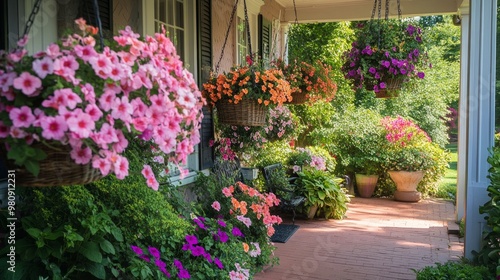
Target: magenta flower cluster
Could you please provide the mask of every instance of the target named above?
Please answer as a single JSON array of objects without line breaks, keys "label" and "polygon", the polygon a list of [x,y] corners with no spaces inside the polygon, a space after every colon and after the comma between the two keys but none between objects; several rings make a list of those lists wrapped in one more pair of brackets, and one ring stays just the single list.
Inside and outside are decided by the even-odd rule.
[{"label": "magenta flower cluster", "polygon": [[[0,141],[5,142],[11,158],[16,158],[16,162],[27,167],[38,165],[37,159],[25,148],[39,142],[49,145],[54,142],[71,146],[71,158],[78,164],[90,164],[104,175],[113,173],[121,180],[128,175],[128,160],[122,154],[128,146],[127,134],[143,139],[162,152],[170,163],[177,164],[184,163],[200,139],[199,130],[202,117],[201,108],[205,103],[191,73],[186,70],[172,43],[164,31],[142,39],[128,27],[115,36],[112,47],[107,46],[101,51],[94,40],[96,29],[88,25],[80,18],[76,22],[84,35],[72,34],[59,44],[53,43],[45,50],[28,57],[26,49],[17,49],[10,53],[0,52]],[[149,168],[145,167],[144,174],[150,187],[157,189],[159,184]],[[27,151],[24,156],[14,155],[11,149],[20,147]],[[18,45],[23,46],[27,43],[25,37]]]},{"label": "magenta flower cluster", "polygon": [[[167,269],[167,265],[161,258],[161,253],[157,248],[153,247],[148,247],[149,254],[144,253],[144,252],[141,248],[137,246],[131,245],[131,248],[137,256],[144,260],[144,261],[149,262],[153,261],[155,265],[167,278],[171,278],[171,273]],[[184,267],[180,260],[175,259],[173,262],[174,267],[177,269],[177,277],[180,279],[190,279],[191,277],[188,271]]]}]

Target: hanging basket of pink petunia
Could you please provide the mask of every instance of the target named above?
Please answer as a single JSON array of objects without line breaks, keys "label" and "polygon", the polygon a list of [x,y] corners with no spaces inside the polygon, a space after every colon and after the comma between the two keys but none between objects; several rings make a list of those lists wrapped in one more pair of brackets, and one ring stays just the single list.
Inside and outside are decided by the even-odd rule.
[{"label": "hanging basket of pink petunia", "polygon": [[[98,29],[87,25],[81,19],[76,21],[83,35],[73,34],[56,44],[52,44],[44,51],[29,56],[24,48],[27,38],[20,41],[18,49],[8,53],[0,53],[0,140],[4,156],[12,168],[19,172],[17,184],[21,186],[56,186],[88,183],[112,173],[120,180],[128,175],[128,159],[122,155],[130,141],[137,139],[147,140],[156,149],[162,152],[169,163],[178,164],[184,162],[200,139],[199,132],[202,115],[201,111],[204,101],[191,74],[184,67],[170,39],[166,37],[164,31],[143,39],[128,27],[120,31],[111,44],[102,48],[96,45],[94,37]],[[159,184],[147,164],[142,172],[149,186],[157,190]]]}]

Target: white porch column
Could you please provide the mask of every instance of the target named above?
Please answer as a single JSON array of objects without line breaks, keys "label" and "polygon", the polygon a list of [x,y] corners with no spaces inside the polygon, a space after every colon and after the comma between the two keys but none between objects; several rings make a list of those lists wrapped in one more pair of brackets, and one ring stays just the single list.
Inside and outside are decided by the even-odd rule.
[{"label": "white porch column", "polygon": [[468,59],[469,47],[468,41],[470,34],[469,26],[470,20],[470,15],[469,6],[460,8],[461,24],[461,67],[459,107],[458,132],[458,143],[457,151],[458,155],[457,170],[456,213],[455,211],[456,221],[460,221],[465,215],[466,187],[467,157],[467,122],[468,118],[467,101],[468,101],[467,94],[469,86],[468,79],[468,75],[469,63]]},{"label": "white porch column", "polygon": [[486,190],[489,184],[487,177],[489,165],[486,160],[489,155],[488,148],[493,147],[494,134],[495,76],[496,46],[497,0],[483,0],[481,1],[470,1],[470,22],[469,26],[470,34],[469,40],[465,42],[469,44],[469,53],[461,56],[468,61],[468,91],[461,96],[467,97],[467,142],[466,159],[467,163],[466,180],[466,200],[465,215],[466,219],[465,238],[465,254],[466,258],[472,258],[472,250],[480,250],[482,234],[485,224],[483,216],[479,214],[479,209],[488,199]]},{"label": "white porch column", "polygon": [[287,22],[282,22],[280,26],[282,42],[281,40],[281,46],[280,50],[281,56],[285,63],[288,64],[288,58],[289,48],[288,44],[289,38],[289,32],[290,24]]}]

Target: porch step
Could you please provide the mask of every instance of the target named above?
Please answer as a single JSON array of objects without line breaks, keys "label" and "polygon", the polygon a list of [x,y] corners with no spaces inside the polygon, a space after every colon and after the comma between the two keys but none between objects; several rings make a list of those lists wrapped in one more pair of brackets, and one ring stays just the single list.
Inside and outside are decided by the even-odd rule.
[{"label": "porch step", "polygon": [[460,230],[459,228],[459,224],[457,224],[457,222],[453,220],[448,220],[447,223],[448,234],[454,234],[458,235]]}]

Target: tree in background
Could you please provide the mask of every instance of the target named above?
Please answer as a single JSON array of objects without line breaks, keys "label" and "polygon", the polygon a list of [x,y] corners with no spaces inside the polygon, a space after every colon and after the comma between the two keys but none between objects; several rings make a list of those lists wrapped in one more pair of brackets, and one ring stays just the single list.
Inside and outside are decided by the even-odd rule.
[{"label": "tree in background", "polygon": [[[338,86],[336,98],[331,102],[332,106],[325,110],[337,110],[340,114],[353,106],[372,109],[384,115],[394,116],[398,115],[411,118],[423,129],[428,132],[431,138],[441,146],[445,145],[448,141],[446,122],[450,107],[457,108],[459,92],[460,58],[460,27],[453,25],[451,16],[432,16],[428,17],[421,17],[420,21],[424,27],[429,45],[429,59],[432,64],[432,69],[427,69],[425,79],[417,84],[409,84],[398,98],[384,100],[376,99],[371,91],[359,90],[354,92],[340,70],[343,52],[349,49],[352,41],[354,41],[354,32],[350,22],[305,24],[296,24],[291,27],[289,43],[289,59],[296,59],[308,62],[319,60],[332,66],[333,78]],[[302,125],[308,128],[305,133],[333,125],[334,121],[326,122],[316,121],[309,119],[322,114],[317,114],[317,108],[297,106],[294,111],[302,120]],[[300,142],[307,143],[309,138],[303,134]],[[322,118],[330,114],[324,113]]]}]

